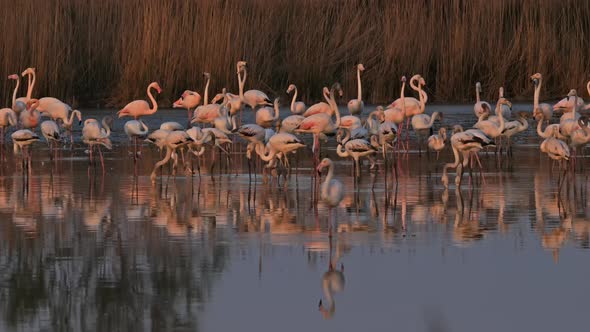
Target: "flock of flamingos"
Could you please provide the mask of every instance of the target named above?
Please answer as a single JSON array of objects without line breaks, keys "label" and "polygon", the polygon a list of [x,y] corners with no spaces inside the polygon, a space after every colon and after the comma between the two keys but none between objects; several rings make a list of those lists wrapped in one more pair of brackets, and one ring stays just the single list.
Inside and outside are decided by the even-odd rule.
[{"label": "flock of flamingos", "polygon": [[[279,98],[272,100],[261,90],[245,90],[247,74],[246,62],[238,61],[237,66],[239,93],[235,95],[224,90],[209,100],[209,74],[205,72],[206,84],[203,97],[195,91],[186,90],[174,104],[173,108],[186,108],[188,116],[188,126],[175,122],[162,123],[160,128],[151,132],[141,118],[156,113],[159,105],[151,91],[162,92],[159,83],[153,82],[146,89],[151,104],[144,100],[133,100],[117,113],[119,117],[133,117],[124,126],[125,133],[133,142],[135,159],[140,158],[142,141],[154,143],[166,156],[155,164],[150,179],[155,183],[158,169],[170,162],[174,163],[171,172],[175,173],[180,155],[188,175],[193,173],[186,160],[185,151],[198,157],[203,155],[207,145],[228,155],[228,145],[234,143],[234,134],[247,141],[246,155],[248,159],[257,157],[268,163],[266,168],[289,167],[289,154],[307,146],[297,135],[313,134],[312,150],[315,168],[318,172],[327,167],[328,174],[321,186],[321,198],[331,207],[338,205],[343,196],[343,185],[333,177],[334,165],[328,157],[320,161],[320,142],[335,136],[338,143],[336,151],[340,157],[353,159],[356,176],[360,176],[361,158],[369,159],[373,169],[376,155],[381,155],[386,166],[388,156],[394,158],[401,153],[406,155],[409,148],[408,135],[411,128],[420,141],[437,154],[450,144],[455,160],[444,165],[441,182],[448,187],[448,169],[456,169],[455,184],[460,187],[463,169],[482,165],[477,154],[488,147],[495,147],[498,158],[511,157],[511,138],[528,129],[531,116],[537,121],[537,133],[543,140],[539,149],[561,165],[568,161],[574,165],[576,152],[590,141],[590,128],[586,117],[580,114],[590,109],[572,88],[566,97],[553,106],[538,102],[543,78],[539,72],[529,77],[535,86],[533,112],[519,112],[511,122],[512,105],[503,95],[503,87],[499,91],[499,98],[495,107],[480,99],[481,87],[479,82],[475,85],[474,126],[465,130],[459,125],[453,125],[449,141],[446,126],[433,133],[433,122],[442,120],[443,113],[435,112],[429,115],[425,111],[428,95],[423,89],[426,81],[418,74],[410,78],[409,85],[419,98],[406,97],[407,78],[402,76],[400,97],[385,107],[379,106],[364,119],[360,119],[364,108],[362,97],[361,74],[365,69],[362,64],[357,64],[358,97],[347,104],[350,115],[341,116],[335,99],[343,94],[338,82],[322,91],[325,101],[308,106],[297,100],[298,90],[292,83],[285,92],[292,94],[291,114],[281,120],[279,112]],[[21,76],[14,74],[7,77],[16,83],[12,99],[12,107],[0,109],[0,136],[3,141],[12,126],[16,129],[11,135],[15,154],[21,153],[23,170],[31,167],[31,146],[41,138],[36,133],[38,126],[48,145],[52,157],[63,138],[67,137],[73,142],[72,128],[76,119],[82,125],[82,113],[54,97],[32,98],[36,77],[34,68],[28,68],[20,74],[28,79],[27,96],[17,98]],[[94,151],[98,152],[103,172],[105,167],[101,148],[113,149],[110,137],[113,120],[109,115],[100,120],[84,119],[81,140],[87,145],[89,157],[92,163]],[[255,114],[255,123],[241,124],[241,113],[248,106]],[[559,123],[549,124],[555,112],[561,114]],[[590,95],[590,81],[587,86]]]}]

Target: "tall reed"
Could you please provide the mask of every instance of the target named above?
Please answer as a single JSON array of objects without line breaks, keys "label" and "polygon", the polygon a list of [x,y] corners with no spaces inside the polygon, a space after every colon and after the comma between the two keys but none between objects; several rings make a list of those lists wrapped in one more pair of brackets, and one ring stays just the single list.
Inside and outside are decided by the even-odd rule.
[{"label": "tall reed", "polygon": [[[283,97],[288,83],[296,83],[307,102],[321,97],[321,87],[337,80],[343,84],[346,99],[356,96],[355,64],[362,61],[367,69],[363,76],[364,98],[370,102],[387,102],[399,95],[399,76],[420,73],[427,79],[427,90],[437,102],[461,102],[474,100],[474,82],[482,81],[485,97],[491,99],[497,96],[497,87],[504,86],[509,97],[531,99],[533,89],[527,77],[538,71],[546,75],[542,98],[557,97],[576,87],[581,93],[590,75],[587,70],[590,63],[590,2],[571,0],[398,0],[339,0],[329,1],[307,0],[110,0],[92,1],[70,0],[0,0],[0,19],[3,23],[3,39],[0,45],[0,72],[5,76],[30,66],[37,67],[38,77],[35,96],[54,96],[70,102],[78,101],[82,106],[110,105],[119,106],[132,99],[144,97],[147,83],[158,80],[165,91],[159,99],[167,104],[187,88],[202,91],[202,71],[212,72],[212,89],[217,91],[224,87],[237,92],[235,61],[245,59],[249,65],[247,88],[256,88]],[[2,103],[8,105],[13,82],[2,80]]]}]

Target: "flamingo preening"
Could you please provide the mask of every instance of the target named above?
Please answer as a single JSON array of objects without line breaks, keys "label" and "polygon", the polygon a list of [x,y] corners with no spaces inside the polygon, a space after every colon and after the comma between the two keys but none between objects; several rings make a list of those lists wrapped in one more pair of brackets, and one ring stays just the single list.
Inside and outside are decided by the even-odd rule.
[{"label": "flamingo preening", "polygon": [[61,138],[60,135],[60,131],[57,123],[52,120],[46,120],[41,123],[41,132],[45,139],[49,147],[50,158],[53,159],[53,150],[57,147],[55,147],[59,142]]},{"label": "flamingo preening", "polygon": [[178,158],[176,152],[177,149],[185,146],[194,140],[184,131],[173,131],[168,134],[164,140],[164,146],[166,149],[166,154],[164,158],[156,163],[151,173],[150,178],[152,183],[155,184],[157,176],[157,170],[165,164],[169,162],[171,158],[174,160],[173,171],[173,175],[175,175]]}]

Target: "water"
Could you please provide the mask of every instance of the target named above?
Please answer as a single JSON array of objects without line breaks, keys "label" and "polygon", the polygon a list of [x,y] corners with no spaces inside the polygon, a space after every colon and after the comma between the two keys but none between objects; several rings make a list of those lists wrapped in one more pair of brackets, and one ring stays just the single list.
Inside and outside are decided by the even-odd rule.
[{"label": "water", "polygon": [[[51,163],[43,143],[35,146],[32,176],[23,176],[10,158],[0,166],[0,330],[75,330],[280,331],[320,330],[325,331],[393,330],[406,331],[533,331],[584,330],[587,324],[590,231],[587,171],[568,176],[560,186],[557,170],[538,150],[538,141],[531,129],[517,139],[514,159],[497,169],[493,156],[484,157],[485,184],[475,175],[473,187],[466,176],[462,189],[445,189],[440,185],[441,165],[452,158],[447,150],[438,162],[413,152],[401,163],[402,173],[395,182],[390,172],[363,170],[363,177],[356,186],[350,175],[350,162],[335,156],[333,142],[322,147],[337,162],[336,175],[345,185],[346,193],[341,206],[332,211],[333,227],[329,226],[327,209],[322,203],[316,204],[308,150],[298,154],[298,167],[287,181],[265,179],[259,175],[250,180],[246,161],[237,148],[229,172],[224,162],[210,171],[209,162],[201,167],[201,177],[160,178],[154,187],[149,180],[152,165],[159,157],[158,152],[146,147],[136,171],[121,130],[123,122],[116,121],[115,150],[105,154],[107,174],[89,166],[83,145],[64,151],[58,164]],[[473,122],[468,106],[434,106],[428,111],[444,110],[446,124]],[[161,110],[147,122],[152,128],[164,120],[184,121],[185,112]],[[101,116],[111,111],[85,111],[84,116]],[[320,298],[325,310],[319,311]]]}]

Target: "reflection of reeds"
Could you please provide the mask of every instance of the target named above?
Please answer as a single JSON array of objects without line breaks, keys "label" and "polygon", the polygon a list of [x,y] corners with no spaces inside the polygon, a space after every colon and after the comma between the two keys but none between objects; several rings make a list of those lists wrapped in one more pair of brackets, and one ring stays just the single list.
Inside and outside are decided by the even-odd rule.
[{"label": "reflection of reeds", "polygon": [[[370,1],[264,0],[227,1],[215,0],[104,0],[100,1],[44,0],[1,0],[0,18],[3,23],[3,41],[0,46],[0,72],[4,75],[32,66],[38,69],[36,96],[53,95],[72,102],[74,96],[84,104],[91,106],[103,101],[118,104],[142,96],[149,81],[158,80],[165,89],[163,99],[169,100],[186,88],[202,90],[201,71],[210,71],[214,78],[212,85],[216,92],[224,85],[236,92],[235,61],[241,59],[248,61],[251,69],[247,85],[282,95],[289,81],[300,86],[305,99],[318,98],[322,86],[337,80],[342,82],[348,97],[356,96],[354,64],[361,61],[368,67],[363,77],[367,100],[377,102],[391,100],[397,93],[400,74],[422,73],[427,80],[429,90],[437,101],[472,100],[474,82],[481,79],[487,99],[496,95],[498,86],[506,85],[508,96],[531,96],[532,88],[526,77],[537,71],[544,72],[546,97],[561,95],[573,87],[580,89],[588,78],[585,69],[589,63],[590,25],[585,23],[590,15],[590,2],[569,0],[500,0]],[[7,105],[10,82],[3,80],[2,101]]]}]

